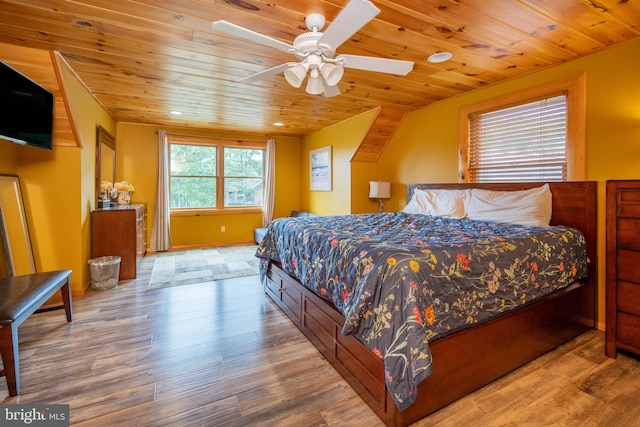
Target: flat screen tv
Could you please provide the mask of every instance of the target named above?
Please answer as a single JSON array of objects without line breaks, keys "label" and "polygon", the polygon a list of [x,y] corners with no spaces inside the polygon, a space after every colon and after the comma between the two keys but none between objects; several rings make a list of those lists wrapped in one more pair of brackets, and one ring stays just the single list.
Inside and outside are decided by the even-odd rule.
[{"label": "flat screen tv", "polygon": [[51,150],[52,148],[54,113],[54,95],[38,84],[4,63],[0,61],[0,137],[19,144]]}]

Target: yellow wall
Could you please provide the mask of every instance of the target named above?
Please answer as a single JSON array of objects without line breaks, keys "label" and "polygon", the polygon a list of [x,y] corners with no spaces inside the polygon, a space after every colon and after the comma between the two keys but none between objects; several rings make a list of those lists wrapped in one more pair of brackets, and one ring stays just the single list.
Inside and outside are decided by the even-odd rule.
[{"label": "yellow wall", "polygon": [[[117,124],[116,174],[117,180],[125,180],[134,185],[136,190],[132,193],[132,203],[146,203],[148,208],[148,242],[150,242],[152,220],[155,210],[155,194],[158,156],[156,126],[121,123]],[[171,215],[171,235],[173,247],[190,247],[253,242],[253,228],[261,227],[262,214],[235,215],[231,214],[219,214],[215,215],[187,216]],[[287,216],[293,209],[300,209],[300,191],[299,180],[300,172],[299,159],[300,143],[298,138],[282,137],[276,137],[276,191],[274,217]],[[263,136],[174,128],[164,128],[167,132],[205,135],[221,138],[248,139],[267,139]],[[223,225],[226,232],[220,231]]]},{"label": "yellow wall", "polygon": [[74,294],[81,294],[90,283],[87,261],[90,257],[90,232],[89,215],[94,206],[95,130],[98,123],[109,129],[115,130],[115,123],[72,74],[63,66],[61,71],[71,110],[83,148],[54,146],[52,151],[17,145],[0,139],[0,173],[17,174],[20,178],[36,264],[38,271],[62,269],[72,269],[71,283]]},{"label": "yellow wall", "polygon": [[0,139],[0,174],[17,174],[17,167],[18,145],[3,139]]},{"label": "yellow wall", "polygon": [[[362,170],[373,169],[364,167],[358,168],[358,172],[354,174],[351,167],[350,160],[363,139],[376,116],[376,110],[372,110],[345,121],[310,134],[304,137],[300,155],[301,173],[300,177],[301,189],[301,204],[303,209],[321,215],[338,215],[352,213],[352,188],[359,190],[362,184],[359,180],[366,179],[366,192],[368,196],[368,179],[379,179],[375,176],[363,177]],[[328,145],[332,146],[332,164],[333,176],[332,191],[310,191],[310,151]],[[356,207],[358,211],[363,211],[362,204],[358,203]]]},{"label": "yellow wall", "polygon": [[77,255],[77,262],[73,270],[81,275],[80,281],[73,281],[73,287],[74,291],[87,288],[90,283],[90,276],[87,261],[91,258],[90,213],[96,207],[95,188],[96,142],[96,131],[98,124],[115,136],[116,129],[115,122],[102,106],[97,102],[75,75],[63,63],[61,73],[69,105],[71,110],[69,115],[74,118],[72,124],[76,130],[82,149],[72,148],[77,154],[75,170],[65,172],[68,176],[65,180],[77,180],[80,176],[77,199],[73,200],[79,214],[71,226],[75,232],[74,236],[77,240],[74,245],[74,251]]},{"label": "yellow wall", "polygon": [[[369,213],[378,212],[379,206],[378,202],[368,198],[369,190],[369,181],[388,180],[377,173],[377,163],[361,162],[351,162],[351,213]],[[388,211],[386,203],[383,210]]]},{"label": "yellow wall", "polygon": [[84,265],[81,256],[83,246],[79,205],[81,181],[77,178],[80,174],[80,149],[68,147],[56,147],[51,151],[25,146],[20,146],[7,141],[0,140],[0,173],[17,174],[20,179],[27,219],[37,271],[64,269],[75,270],[71,278],[73,290],[77,293],[82,291]]}]

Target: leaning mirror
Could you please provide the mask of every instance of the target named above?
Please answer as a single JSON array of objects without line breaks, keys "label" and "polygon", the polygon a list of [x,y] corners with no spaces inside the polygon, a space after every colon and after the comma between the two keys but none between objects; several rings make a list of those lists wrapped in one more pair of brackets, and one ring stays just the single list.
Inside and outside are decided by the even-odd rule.
[{"label": "leaning mirror", "polygon": [[10,277],[18,275],[31,274],[36,272],[35,264],[31,242],[19,179],[18,175],[0,175],[0,237],[1,241],[0,250],[2,254],[0,270],[0,277]]},{"label": "leaning mirror", "polygon": [[95,190],[96,196],[96,200],[100,200],[101,185],[103,181],[114,183],[115,181],[116,151],[115,138],[105,129],[99,125],[97,129],[96,146],[96,186]]}]

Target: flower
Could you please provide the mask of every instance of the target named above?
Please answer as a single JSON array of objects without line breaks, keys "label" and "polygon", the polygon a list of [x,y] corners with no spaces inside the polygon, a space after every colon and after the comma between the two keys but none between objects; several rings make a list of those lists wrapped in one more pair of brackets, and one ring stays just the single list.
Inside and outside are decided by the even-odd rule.
[{"label": "flower", "polygon": [[113,186],[115,186],[114,187],[118,193],[135,191],[135,189],[133,185],[128,183],[127,181],[121,181],[119,182],[115,182]]},{"label": "flower", "polygon": [[101,190],[103,191],[107,191],[113,188],[113,183],[112,183],[108,181],[102,181],[101,184]]}]

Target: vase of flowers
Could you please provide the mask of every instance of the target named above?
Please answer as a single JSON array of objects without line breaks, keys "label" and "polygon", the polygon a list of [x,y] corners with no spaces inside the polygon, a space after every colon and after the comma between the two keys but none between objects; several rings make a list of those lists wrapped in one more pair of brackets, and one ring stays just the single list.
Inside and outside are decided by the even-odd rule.
[{"label": "vase of flowers", "polygon": [[113,187],[113,183],[108,181],[102,181],[100,189],[100,200],[104,202],[109,202],[117,197],[117,190]]},{"label": "vase of flowers", "polygon": [[126,181],[123,181],[114,183],[114,187],[117,192],[117,198],[118,204],[125,205],[130,204],[131,200],[131,193],[135,190],[134,186]]}]

